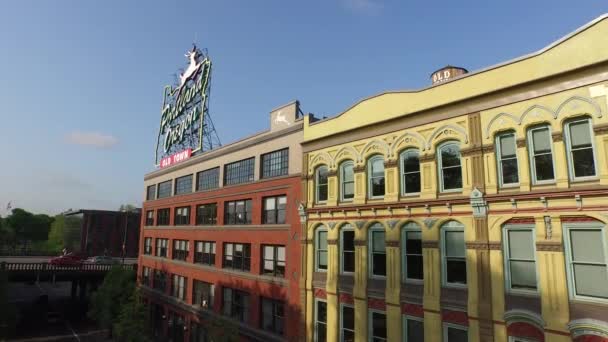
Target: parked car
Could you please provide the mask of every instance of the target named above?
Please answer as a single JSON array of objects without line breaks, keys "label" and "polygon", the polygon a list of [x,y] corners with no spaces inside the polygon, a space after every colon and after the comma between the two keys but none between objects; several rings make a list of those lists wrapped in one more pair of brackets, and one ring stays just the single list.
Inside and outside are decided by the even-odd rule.
[{"label": "parked car", "polygon": [[83,263],[92,264],[114,264],[118,263],[118,261],[108,256],[93,256],[83,261]]},{"label": "parked car", "polygon": [[83,256],[76,254],[71,253],[64,255],[60,256],[50,259],[49,264],[53,265],[64,266],[68,266],[77,265],[81,263],[84,258]]}]

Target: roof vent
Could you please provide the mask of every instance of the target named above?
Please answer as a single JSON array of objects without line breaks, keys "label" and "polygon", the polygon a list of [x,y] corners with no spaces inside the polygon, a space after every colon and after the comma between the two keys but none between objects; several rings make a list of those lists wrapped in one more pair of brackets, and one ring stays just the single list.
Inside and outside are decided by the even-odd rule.
[{"label": "roof vent", "polygon": [[437,85],[451,80],[461,75],[468,73],[468,70],[464,69],[464,68],[452,66],[448,65],[432,73],[431,77],[432,85]]}]

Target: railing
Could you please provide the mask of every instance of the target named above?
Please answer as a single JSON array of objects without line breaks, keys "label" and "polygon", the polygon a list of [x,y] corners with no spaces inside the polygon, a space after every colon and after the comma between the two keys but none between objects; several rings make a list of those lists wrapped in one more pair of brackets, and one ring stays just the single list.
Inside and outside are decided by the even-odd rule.
[{"label": "railing", "polygon": [[48,273],[57,272],[67,272],[65,271],[84,273],[93,273],[108,272],[114,267],[121,267],[124,269],[129,269],[136,270],[136,264],[127,264],[123,265],[111,264],[92,264],[84,263],[72,265],[55,265],[48,263],[14,263],[0,262],[0,270],[4,270],[8,272],[50,272]]}]

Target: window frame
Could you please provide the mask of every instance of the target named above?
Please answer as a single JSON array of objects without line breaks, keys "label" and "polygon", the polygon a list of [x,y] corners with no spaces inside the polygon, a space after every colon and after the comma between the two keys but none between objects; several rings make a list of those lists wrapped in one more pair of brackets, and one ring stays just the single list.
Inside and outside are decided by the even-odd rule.
[{"label": "window frame", "polygon": [[[173,191],[174,195],[178,195],[189,194],[193,192],[193,183],[194,179],[193,174],[188,174],[190,175],[186,175],[179,177],[175,178],[174,184],[173,187],[174,187]],[[188,188],[183,186],[183,184],[180,184],[180,181],[185,181],[187,184],[189,179],[190,186],[188,190]],[[181,191],[177,191],[181,189],[185,189]]]},{"label": "window frame", "polygon": [[[468,288],[468,265],[466,255],[466,239],[465,228],[464,224],[454,220],[449,221],[444,223],[440,228],[440,232],[441,274],[441,284],[443,287],[460,288]],[[446,232],[450,231],[455,231],[463,233],[463,238],[464,250],[465,254],[464,257],[466,274],[465,275],[465,284],[453,283],[449,283],[447,280],[447,266],[446,243]]]},{"label": "window frame", "polygon": [[[174,225],[177,226],[185,226],[190,225],[191,217],[191,207],[189,206],[184,206],[180,207],[175,207],[174,212]],[[178,211],[184,211],[182,210],[187,210],[187,215],[179,214],[178,216]],[[187,216],[187,218],[183,218]],[[183,223],[182,219],[184,219]]]},{"label": "window frame", "polygon": [[[260,274],[264,276],[279,278],[285,278],[287,269],[286,265],[287,261],[287,249],[285,245],[267,244],[262,244],[260,249],[261,251],[260,255],[261,257]],[[266,273],[265,262],[270,260],[273,264],[272,273]],[[266,246],[272,248],[272,259],[267,259],[265,254],[265,250]],[[283,248],[284,252],[284,260],[279,260],[279,248]],[[283,275],[277,269],[281,261],[283,264]]]},{"label": "window frame", "polygon": [[[250,198],[245,198],[243,199],[233,200],[224,202],[224,220],[223,225],[252,225],[253,207],[253,200]],[[244,222],[237,222],[238,215],[237,206],[238,202],[243,202],[244,214],[245,215]],[[234,206],[234,222],[230,222],[230,213],[228,209],[230,205]],[[247,211],[248,203],[250,207],[250,211]]]},{"label": "window frame", "polygon": [[[449,140],[438,145],[437,150],[437,164],[439,183],[439,188],[441,193],[454,193],[463,191],[464,183],[464,174],[462,168],[462,155],[461,151],[460,142],[456,140]],[[444,180],[442,150],[451,145],[456,145],[458,149],[460,173],[461,177],[461,187],[452,189],[445,189],[444,184]],[[447,168],[456,168],[455,166],[451,166]]]},{"label": "window frame", "polygon": [[413,321],[422,322],[423,324],[423,337],[424,335],[424,318],[403,314],[402,315],[402,341],[404,342],[408,342],[406,338],[407,338],[407,330],[408,332],[407,325],[407,321],[409,320]]},{"label": "window frame", "polygon": [[[503,266],[505,277],[505,290],[507,293],[520,294],[536,294],[540,293],[539,278],[539,268],[536,247],[536,234],[535,225],[529,224],[515,224],[503,226],[502,236],[503,240],[502,246],[503,250]],[[513,289],[511,285],[510,255],[509,246],[510,248],[509,231],[530,231],[532,236],[532,242],[534,259],[536,286],[536,290],[524,289]]]},{"label": "window frame", "polygon": [[[189,245],[190,240],[177,239],[173,239],[172,252],[171,259],[173,260],[177,260],[185,262],[187,262],[189,255]],[[181,245],[184,244],[185,248],[186,249],[182,249],[180,245]]]},{"label": "window frame", "polygon": [[[187,292],[188,278],[184,276],[173,273],[171,279],[171,296],[181,301],[186,301],[187,297]],[[178,287],[175,286],[176,281],[177,279]]]},{"label": "window frame", "polygon": [[[196,178],[195,191],[197,192],[214,190],[220,188],[220,167],[218,166],[212,168],[197,172],[196,174]],[[210,184],[209,180],[208,182],[203,182],[203,177],[205,176],[214,177],[217,181],[215,186],[209,187],[204,188],[202,185]],[[216,173],[211,174],[215,171]]]},{"label": "window frame", "polygon": [[443,339],[442,337],[443,342],[451,342],[449,341],[448,340],[448,329],[450,328],[459,330],[464,331],[467,333],[467,340],[471,339],[468,333],[469,329],[468,326],[465,326],[447,322],[443,322],[442,326],[443,334]]},{"label": "window frame", "polygon": [[318,272],[327,272],[328,265],[326,265],[327,269],[323,269],[319,268],[319,253],[320,251],[324,251],[326,253],[327,257],[327,262],[329,257],[328,250],[328,246],[326,246],[326,249],[322,250],[319,249],[319,235],[321,232],[325,232],[328,236],[329,235],[328,231],[326,227],[322,225],[321,225],[315,229],[314,249],[315,267],[315,271]]},{"label": "window frame", "polygon": [[[553,145],[552,134],[552,128],[550,124],[543,124],[541,125],[533,126],[527,130],[527,144],[529,163],[530,173],[531,177],[532,185],[536,185],[555,184],[557,180],[555,157],[555,153]],[[534,149],[533,132],[536,131],[545,129],[545,127],[548,131],[549,139],[549,144],[551,151],[551,156],[553,172],[553,179],[547,180],[538,181],[537,178],[536,169],[535,154]]]},{"label": "window frame", "polygon": [[[224,242],[222,248],[222,268],[231,270],[239,272],[251,273],[251,266],[252,252],[251,243],[233,242]],[[239,257],[241,259],[241,268],[234,267],[234,261],[237,257],[235,255],[236,245],[241,245],[243,255]],[[232,245],[232,254],[230,255],[232,258],[231,262],[231,266],[226,266],[227,261],[226,258],[228,256],[226,248],[227,249],[228,245]],[[248,249],[248,257],[245,253],[246,249]],[[244,266],[246,265],[245,261],[248,260],[247,267]]]},{"label": "window frame", "polygon": [[[387,312],[376,309],[369,309],[368,307],[368,341],[372,341],[374,340],[373,331],[373,314],[375,313],[382,314],[385,316],[386,338],[383,338],[384,340],[386,342],[390,341],[389,340],[388,334],[389,326],[388,328],[389,322]],[[381,339],[382,339],[381,337],[377,337]]]},{"label": "window frame", "polygon": [[[155,256],[158,257],[164,258],[168,258],[169,239],[167,238],[157,238],[159,237],[155,238]],[[161,252],[162,248],[164,248],[164,255],[161,256],[159,252],[160,250]],[[160,241],[161,245],[159,247],[159,243]]]},{"label": "window frame", "polygon": [[[354,305],[343,303],[339,303],[339,341],[344,341],[344,333],[345,327],[344,329],[343,319],[344,315],[343,314],[343,310],[345,307],[352,308],[354,312],[355,308]],[[352,333],[353,331],[353,335],[355,335],[355,331],[353,327]],[[350,331],[352,331],[349,329],[345,329]]]},{"label": "window frame", "polygon": [[[573,182],[578,182],[591,180],[595,180],[599,178],[598,169],[598,160],[596,154],[595,137],[593,129],[593,122],[591,118],[587,117],[579,117],[572,119],[568,120],[564,125],[565,136],[566,144],[566,151],[569,175],[569,179]],[[589,127],[589,131],[591,143],[591,149],[593,158],[595,175],[591,176],[586,176],[576,177],[574,170],[572,151],[572,146],[570,130],[570,125],[582,122],[587,121]]]},{"label": "window frame", "polygon": [[[384,165],[385,161],[383,155],[375,155],[368,158],[367,163],[367,184],[368,188],[367,194],[369,199],[383,199],[386,194],[386,171]],[[373,187],[372,189],[373,180],[381,177],[384,181],[384,191],[383,195],[378,195],[374,196],[373,193]],[[377,161],[380,161],[382,165],[383,175],[374,177],[372,172],[373,168],[373,164]]]},{"label": "window frame", "polygon": [[[192,305],[196,306],[200,306],[201,308],[206,309],[212,310],[214,305],[215,295],[215,284],[205,281],[193,278],[192,293]],[[208,286],[209,292],[208,301],[205,306],[202,299],[203,296],[201,296],[201,303],[197,303],[199,296],[197,296],[197,284],[201,283],[200,287]],[[204,291],[199,291],[202,292]]]},{"label": "window frame", "polygon": [[[496,134],[494,143],[496,148],[495,147],[495,152],[498,181],[499,187],[504,188],[518,187],[520,184],[520,165],[518,156],[517,137],[515,131],[503,131]],[[500,141],[501,137],[507,136],[512,135],[514,139],[515,157],[507,160],[515,160],[516,164],[517,174],[517,182],[513,183],[504,183],[504,178],[502,166],[503,159],[502,156],[502,151]]]},{"label": "window frame", "polygon": [[[157,198],[157,184],[153,184],[146,187],[146,199],[147,201],[154,200]],[[152,190],[152,194],[151,192]]]},{"label": "window frame", "polygon": [[[287,195],[283,194],[281,195],[276,195],[264,197],[262,199],[262,224],[287,224],[287,208],[288,210],[287,201]],[[274,201],[274,209],[268,210],[266,206],[267,204],[267,200],[271,200]],[[274,223],[268,223],[268,216],[270,212],[274,219]],[[280,200],[284,198],[284,207],[282,210],[280,207]],[[279,218],[281,217],[280,212],[283,211],[283,222],[279,222]]]},{"label": "window frame", "polygon": [[[314,320],[313,324],[314,334],[313,339],[314,337],[314,342],[319,342],[318,339],[318,322],[319,324],[318,317],[318,303],[320,302],[325,303],[326,309],[326,314],[328,310],[327,305],[327,301],[319,298],[314,298],[314,313],[313,311],[314,316]],[[328,321],[322,322],[325,326],[326,338],[327,336],[327,330],[328,322],[326,322]]]},{"label": "window frame", "polygon": [[[399,159],[400,191],[400,195],[405,197],[412,196],[416,196],[420,195],[422,188],[421,184],[422,180],[420,164],[420,153],[419,149],[414,147],[410,147],[403,150],[399,155]],[[406,192],[406,185],[405,178],[407,174],[413,174],[418,173],[420,182],[419,187],[420,185],[420,190],[417,192]],[[407,154],[414,153],[418,156],[418,162],[419,170],[416,172],[411,171],[406,173],[404,168],[403,163]]]},{"label": "window frame", "polygon": [[[173,195],[173,179],[171,179],[166,181],[158,183],[157,186],[156,195],[156,199],[166,198],[174,196]],[[165,195],[161,196],[161,186],[166,185],[164,184],[169,184],[168,189],[169,187],[169,191],[168,195],[164,196]]]},{"label": "window frame", "polygon": [[[286,302],[279,299],[275,299],[263,296],[260,296],[259,305],[260,309],[259,322],[261,330],[266,331],[279,336],[283,336],[285,333],[285,326]],[[264,324],[264,302],[269,302],[272,306],[272,325],[273,329],[265,329]],[[279,305],[282,306],[283,316],[277,315],[277,311],[276,307]],[[279,316],[281,320],[281,331],[276,331],[278,330],[277,326],[278,318]]]},{"label": "window frame", "polygon": [[[194,240],[194,256],[193,263],[202,265],[206,265],[212,267],[216,267],[217,248],[217,244],[215,241],[201,240]],[[209,245],[210,252],[208,253],[205,252],[205,246]],[[205,258],[205,254],[209,254],[208,255],[209,262],[204,262]],[[202,252],[197,251],[200,244]],[[198,256],[200,252],[201,256],[199,260]],[[213,261],[211,261],[211,255],[213,255]]]},{"label": "window frame", "polygon": [[[154,210],[146,210],[146,217],[145,226],[154,226],[155,220],[155,215]],[[151,213],[151,218],[150,216]]]},{"label": "window frame", "polygon": [[423,250],[420,255],[423,258],[422,263],[423,277],[422,279],[408,278],[407,275],[407,257],[408,257],[406,248],[407,244],[407,232],[419,232],[421,235],[421,243],[423,242],[422,235],[422,229],[416,222],[410,221],[404,224],[401,228],[401,246],[402,278],[402,282],[406,283],[417,284],[424,284],[424,261]]},{"label": "window frame", "polygon": [[[340,202],[353,202],[355,195],[355,178],[354,165],[354,161],[350,160],[346,160],[341,163],[339,167],[339,172],[338,176],[339,178],[339,182]],[[344,196],[345,192],[344,188],[346,183],[344,174],[345,172],[345,168],[352,165],[353,171],[352,170],[353,177],[352,175],[353,180],[347,183],[352,183],[353,187],[353,194],[352,198],[345,198]]]},{"label": "window frame", "polygon": [[[353,242],[356,240],[354,227],[350,224],[345,224],[340,228],[339,235],[339,250],[340,256],[339,254],[340,268],[340,274],[350,275],[354,275],[356,268],[352,271],[344,271],[344,232],[349,231],[353,231]],[[352,252],[354,257],[356,251],[356,246]]]},{"label": "window frame", "polygon": [[[285,176],[289,174],[289,148],[288,147],[265,153],[260,156],[260,179],[268,179],[278,177]],[[274,154],[278,154],[280,156],[275,158],[279,159],[280,167],[279,171],[275,173],[271,172],[273,164],[272,163],[272,159]],[[268,158],[270,159],[267,164],[264,158]],[[268,166],[268,174],[264,173],[267,171],[265,166]]]},{"label": "window frame", "polygon": [[602,242],[604,253],[604,260],[605,266],[608,270],[608,245],[607,228],[605,223],[598,221],[594,222],[571,222],[562,224],[563,230],[564,247],[566,267],[566,272],[569,296],[570,299],[604,304],[608,303],[608,298],[594,297],[579,295],[576,292],[576,281],[574,275],[573,267],[572,250],[570,234],[571,230],[599,230],[603,238]]},{"label": "window frame", "polygon": [[385,272],[388,273],[388,268],[386,264],[387,260],[386,245],[386,230],[384,226],[380,222],[375,222],[368,227],[368,238],[367,242],[368,256],[368,277],[376,279],[386,279],[387,274],[383,275],[378,275],[374,274],[373,265],[374,259],[373,242],[373,232],[382,232],[384,235],[384,242],[385,250],[384,248],[385,268]]},{"label": "window frame", "polygon": [[[169,208],[160,208],[156,210],[156,216],[155,225],[158,226],[170,226],[171,222],[170,223],[171,217],[171,209]],[[165,221],[161,222],[160,218],[161,216],[161,212],[163,213],[167,213],[166,218],[166,224]]]},{"label": "window frame", "polygon": [[[205,203],[196,205],[195,226],[210,226],[217,225],[218,210],[217,202],[212,202],[210,203]],[[203,210],[204,214],[205,213],[210,210],[213,206],[215,209],[215,216],[211,217],[203,215],[199,215],[201,209],[207,209],[207,211]]]},{"label": "window frame", "polygon": [[[318,204],[323,204],[327,203],[329,192],[329,167],[326,165],[319,165],[315,170],[314,179],[315,199],[315,203]],[[326,169],[326,183],[322,184],[319,181],[319,177],[321,169]],[[320,187],[324,185],[326,188],[326,197],[323,201],[319,199]]]},{"label": "window frame", "polygon": [[[251,318],[250,316],[252,296],[249,292],[244,291],[229,287],[224,286],[222,289],[222,305],[221,314],[242,323],[248,324]],[[227,289],[231,292],[230,299],[230,312],[227,316],[225,310],[226,304],[226,297],[225,295]],[[242,305],[235,305],[235,294],[239,294],[244,301],[243,301]],[[243,309],[243,311],[235,314],[233,310],[236,306]],[[242,318],[237,318],[234,316],[242,316]]]},{"label": "window frame", "polygon": [[153,249],[152,244],[153,246],[153,241],[152,243],[153,238],[151,237],[144,237],[144,249],[143,254],[146,255],[152,255]]},{"label": "window frame", "polygon": [[[224,164],[223,185],[226,186],[236,185],[249,183],[255,181],[255,157],[251,157],[243,159],[233,162]],[[236,177],[229,173],[229,171],[236,173]],[[247,169],[251,166],[251,170]]]}]

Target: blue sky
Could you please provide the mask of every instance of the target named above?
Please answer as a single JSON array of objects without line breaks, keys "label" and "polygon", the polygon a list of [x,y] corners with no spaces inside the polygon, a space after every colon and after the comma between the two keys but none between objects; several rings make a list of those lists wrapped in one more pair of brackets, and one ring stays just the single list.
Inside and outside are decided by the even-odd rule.
[{"label": "blue sky", "polygon": [[462,66],[472,71],[538,50],[608,11],[606,1],[391,1],[371,0],[249,1],[23,1],[3,2],[0,18],[0,142],[3,149],[0,170],[0,215],[5,215],[6,203],[38,212],[56,213],[69,208],[116,209],[122,203],[141,205],[143,194],[143,175],[153,169],[154,145],[158,127],[163,86],[172,82],[173,76],[186,62],[184,54],[194,40],[202,47],[208,48],[214,63],[211,100],[211,113],[222,142],[226,143],[269,127],[268,113],[272,108],[298,98],[305,112],[332,117],[360,99],[383,91],[418,88],[428,86],[430,72],[447,64]]}]

